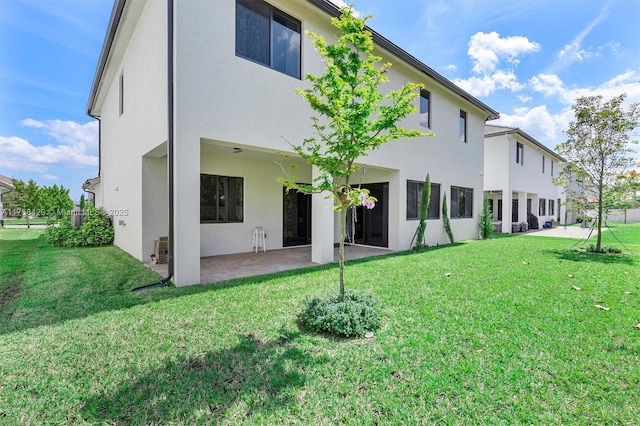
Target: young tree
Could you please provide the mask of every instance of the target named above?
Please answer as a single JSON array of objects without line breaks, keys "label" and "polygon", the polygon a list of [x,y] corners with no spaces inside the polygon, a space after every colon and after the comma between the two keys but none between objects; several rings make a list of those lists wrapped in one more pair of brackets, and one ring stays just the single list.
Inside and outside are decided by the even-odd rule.
[{"label": "young tree", "polygon": [[30,216],[35,214],[40,208],[40,203],[41,191],[36,182],[32,179],[26,184],[21,180],[17,179],[13,179],[14,190],[11,192],[5,201],[16,214],[20,217],[26,217],[27,227],[30,228]]},{"label": "young tree", "polygon": [[640,115],[640,104],[632,104],[626,112],[621,105],[625,98],[624,94],[603,103],[603,96],[591,96],[578,98],[572,108],[575,114],[575,121],[571,122],[566,133],[569,138],[555,149],[569,161],[562,173],[565,177],[572,173],[585,195],[596,200],[597,215],[596,220],[597,232],[596,252],[601,250],[601,234],[602,224],[606,209],[605,203],[611,196],[617,177],[621,174],[631,169],[635,162],[629,147],[629,133],[638,126]]},{"label": "young tree", "polygon": [[367,17],[362,19],[354,17],[353,10],[350,6],[341,9],[341,16],[330,21],[340,34],[335,43],[329,44],[323,36],[311,32],[307,33],[326,66],[324,74],[318,76],[309,74],[305,77],[312,85],[307,89],[297,89],[297,93],[303,97],[317,114],[311,117],[316,135],[304,140],[301,145],[293,146],[293,150],[310,165],[317,167],[320,175],[309,185],[298,185],[294,179],[281,179],[287,189],[293,189],[306,193],[329,192],[334,200],[334,208],[340,212],[341,227],[339,249],[340,283],[339,301],[344,301],[344,250],[347,210],[358,205],[373,208],[375,201],[366,189],[352,188],[350,178],[359,167],[355,160],[389,141],[420,136],[423,132],[398,126],[397,122],[417,110],[414,101],[419,92],[420,85],[408,83],[396,90],[390,90],[384,95],[379,92],[380,85],[388,80],[386,73],[391,64],[377,66],[381,58],[373,54],[374,46],[371,33],[365,29]]},{"label": "young tree", "polygon": [[482,239],[490,239],[492,235],[494,229],[493,222],[493,215],[490,208],[490,200],[486,195],[483,200],[483,208],[480,214],[478,226],[479,226],[480,234]]},{"label": "young tree", "polygon": [[431,188],[430,177],[428,174],[422,187],[419,211],[419,224],[416,233],[416,239],[414,249],[415,251],[423,250],[427,248],[424,238],[427,224],[428,211],[431,193]]}]

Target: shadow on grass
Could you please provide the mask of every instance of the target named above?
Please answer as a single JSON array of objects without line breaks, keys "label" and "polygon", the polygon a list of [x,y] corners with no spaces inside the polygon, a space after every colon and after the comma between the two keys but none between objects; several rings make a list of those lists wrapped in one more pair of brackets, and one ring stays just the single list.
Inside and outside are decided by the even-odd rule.
[{"label": "shadow on grass", "polygon": [[245,421],[255,414],[266,414],[295,404],[296,390],[305,386],[304,366],[327,362],[328,358],[315,358],[299,349],[295,341],[300,334],[295,332],[275,340],[263,341],[253,335],[240,336],[240,342],[232,348],[209,352],[201,356],[166,362],[163,366],[140,377],[131,382],[121,384],[117,390],[97,395],[84,402],[84,418],[90,423],[113,424],[166,424],[175,422],[190,424],[213,424],[228,418],[228,420]]},{"label": "shadow on grass", "polygon": [[[51,248],[42,235],[37,233],[38,237],[11,241],[0,240],[0,252],[8,261],[5,269],[0,268],[0,335],[11,333],[42,326],[54,325],[70,320],[88,317],[97,313],[127,309],[139,305],[240,286],[264,285],[273,280],[279,280],[311,273],[316,273],[335,269],[337,277],[338,262],[248,277],[236,278],[219,282],[178,288],[171,286],[146,290],[135,293],[129,291],[135,287],[157,281],[160,277],[142,265],[132,257],[117,248],[107,247],[72,249]],[[422,252],[404,251],[346,261],[346,265],[356,265],[396,257],[408,256],[460,246],[465,243],[432,247]],[[40,272],[29,275],[29,280],[22,280],[24,273],[35,270]],[[61,280],[60,275],[55,276],[56,269],[65,268]],[[14,285],[2,285],[10,278]],[[21,300],[30,296],[34,299]]]},{"label": "shadow on grass", "polygon": [[635,259],[631,255],[621,254],[608,254],[585,252],[572,249],[568,249],[564,250],[546,250],[544,251],[557,257],[558,259],[576,262],[596,262],[606,264],[621,264],[632,265],[636,263]]}]

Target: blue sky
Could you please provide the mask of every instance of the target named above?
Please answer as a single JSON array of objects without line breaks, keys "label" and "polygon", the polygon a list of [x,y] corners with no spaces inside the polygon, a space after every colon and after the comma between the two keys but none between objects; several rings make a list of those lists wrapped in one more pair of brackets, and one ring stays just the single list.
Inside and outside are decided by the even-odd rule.
[{"label": "blue sky", "polygon": [[[502,119],[493,123],[519,127],[552,149],[564,139],[563,131],[572,119],[571,106],[576,97],[601,93],[606,99],[625,92],[628,102],[640,102],[640,0],[353,0],[361,15],[374,15],[368,25],[502,114]],[[0,0],[0,174],[26,180],[33,178],[41,185],[61,184],[71,189],[72,198],[80,198],[82,182],[98,173],[97,122],[86,115],[87,99],[112,7],[112,0]]]}]

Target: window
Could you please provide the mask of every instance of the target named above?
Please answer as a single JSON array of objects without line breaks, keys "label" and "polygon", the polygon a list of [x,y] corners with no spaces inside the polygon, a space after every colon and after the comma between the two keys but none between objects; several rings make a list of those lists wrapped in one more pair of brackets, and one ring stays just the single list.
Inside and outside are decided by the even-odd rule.
[{"label": "window", "polygon": [[469,218],[473,217],[473,188],[453,187],[452,185],[451,190],[451,210],[450,214],[451,218]]},{"label": "window", "polygon": [[420,91],[420,125],[427,128],[431,129],[430,122],[430,93],[422,88]]},{"label": "window", "polygon": [[551,164],[551,177],[555,176],[554,175],[554,162],[552,159]]},{"label": "window", "polygon": [[[412,181],[407,181],[407,202],[406,217],[408,220],[415,219],[419,219],[419,214],[422,195],[422,190],[424,186],[424,182]],[[427,218],[430,219],[440,219],[440,184],[435,183],[431,183],[431,190]]]},{"label": "window", "polygon": [[523,165],[523,146],[521,143],[517,142],[516,151],[516,163]]},{"label": "window", "polygon": [[539,216],[543,216],[546,215],[546,199],[541,198],[539,201]]},{"label": "window", "polygon": [[542,156],[542,174],[546,173],[545,172],[545,156]]},{"label": "window", "polygon": [[555,201],[550,199],[548,203],[549,203],[548,212],[549,215],[553,216],[555,213],[555,204],[554,206]]},{"label": "window", "polygon": [[467,116],[466,112],[460,110],[459,125],[459,140],[466,143],[467,141],[467,122],[466,120]]},{"label": "window", "polygon": [[556,218],[559,223],[560,221],[561,204],[561,200],[559,197],[557,200],[557,207],[558,205],[557,214],[557,218]]},{"label": "window", "polygon": [[301,70],[301,22],[261,1],[251,0],[236,0],[236,55],[259,63],[296,78],[300,78]]},{"label": "window", "polygon": [[201,174],[200,201],[200,218],[201,222],[219,222],[223,223],[234,222],[243,222],[243,178],[237,177],[231,177]]},{"label": "window", "polygon": [[120,117],[123,113],[124,111],[124,75],[122,71],[119,77],[119,113]]}]

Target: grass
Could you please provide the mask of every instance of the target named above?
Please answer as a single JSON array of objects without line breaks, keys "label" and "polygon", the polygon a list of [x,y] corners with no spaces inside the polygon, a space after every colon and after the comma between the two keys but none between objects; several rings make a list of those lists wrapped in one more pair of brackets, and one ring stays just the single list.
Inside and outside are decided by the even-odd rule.
[{"label": "grass", "polygon": [[640,392],[640,331],[633,326],[640,321],[640,224],[616,225],[606,241],[616,235],[629,250],[623,255],[594,255],[569,250],[576,240],[519,236],[466,243],[348,263],[347,286],[368,289],[380,296],[384,310],[383,326],[372,339],[336,339],[299,332],[295,320],[305,297],[336,288],[336,267],[315,268],[189,288],[168,288],[132,293],[127,290],[158,278],[116,248],[64,250],[48,246],[36,230],[0,230],[0,291],[0,424],[442,424],[637,424]]}]

